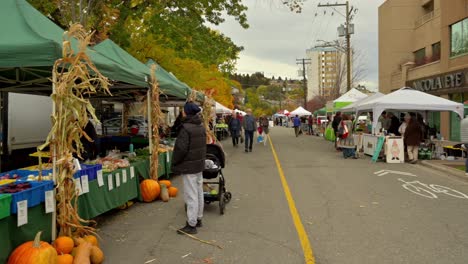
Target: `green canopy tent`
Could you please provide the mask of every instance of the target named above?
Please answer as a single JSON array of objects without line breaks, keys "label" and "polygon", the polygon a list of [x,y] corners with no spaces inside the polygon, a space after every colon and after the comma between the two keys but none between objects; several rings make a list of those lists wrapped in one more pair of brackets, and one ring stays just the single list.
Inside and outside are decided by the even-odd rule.
[{"label": "green canopy tent", "polygon": [[[94,46],[93,49],[103,54],[117,62],[122,65],[128,68],[136,70],[139,72],[143,72],[149,79],[151,75],[151,69],[146,65],[135,58],[111,40],[108,39]],[[158,81],[159,86],[163,94],[168,97],[172,99],[185,99],[190,92],[191,89],[187,86],[182,84],[179,80],[168,73],[160,66],[156,70],[156,77]]]},{"label": "green canopy tent", "polygon": [[[2,0],[0,4],[0,21],[2,36],[0,40],[0,91],[49,95],[52,91],[50,79],[51,75],[51,69],[57,59],[62,57],[63,30],[24,0]],[[92,49],[88,49],[88,55],[101,73],[110,79],[112,83],[111,92],[116,95],[129,89],[146,88],[148,79],[144,73],[124,67],[111,59]],[[76,42],[72,41],[72,45],[76,46]]]}]

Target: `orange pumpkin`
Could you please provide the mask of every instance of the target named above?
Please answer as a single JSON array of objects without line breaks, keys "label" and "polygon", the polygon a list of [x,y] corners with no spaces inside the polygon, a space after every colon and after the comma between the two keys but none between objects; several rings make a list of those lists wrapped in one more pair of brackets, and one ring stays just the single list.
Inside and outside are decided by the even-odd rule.
[{"label": "orange pumpkin", "polygon": [[40,237],[42,232],[38,232],[35,237],[34,241],[30,241],[26,242],[19,246],[13,251],[8,260],[8,264],[57,264],[57,252],[53,246],[46,242],[40,241]]},{"label": "orange pumpkin", "polygon": [[72,238],[65,236],[60,236],[62,237],[58,237],[53,243],[53,247],[54,246],[58,254],[70,254],[74,247],[74,242]]},{"label": "orange pumpkin", "polygon": [[160,180],[159,182],[160,186],[162,184],[166,185],[167,188],[169,188],[173,185],[171,185],[171,181],[167,180]]},{"label": "orange pumpkin", "polygon": [[99,246],[99,244],[96,236],[90,235],[88,235],[84,237],[84,240],[90,243],[94,246]]},{"label": "orange pumpkin", "polygon": [[73,260],[74,260],[73,256],[69,254],[61,254],[63,255],[58,255],[57,260],[57,264],[73,264]]},{"label": "orange pumpkin", "polygon": [[168,190],[170,198],[171,197],[176,197],[178,193],[178,188],[174,187],[170,187]]},{"label": "orange pumpkin", "polygon": [[159,183],[155,180],[151,179],[144,179],[140,184],[140,189],[143,201],[147,202],[151,202],[155,200],[159,195],[161,190]]}]

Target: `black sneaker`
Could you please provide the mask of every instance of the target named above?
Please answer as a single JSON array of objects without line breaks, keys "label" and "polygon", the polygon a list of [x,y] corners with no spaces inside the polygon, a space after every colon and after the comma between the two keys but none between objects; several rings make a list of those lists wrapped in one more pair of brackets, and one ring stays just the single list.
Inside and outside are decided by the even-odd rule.
[{"label": "black sneaker", "polygon": [[203,224],[201,219],[198,219],[197,222],[196,226],[197,228],[202,227],[203,227]]},{"label": "black sneaker", "polygon": [[252,152],[252,149],[249,149],[249,152]]},{"label": "black sneaker", "polygon": [[194,227],[190,226],[187,222],[186,226],[178,230],[177,231],[178,234],[183,234],[185,233],[190,234],[192,235],[197,234],[197,230],[196,227]]},{"label": "black sneaker", "polygon": [[248,149],[245,149],[246,154],[248,151]]}]

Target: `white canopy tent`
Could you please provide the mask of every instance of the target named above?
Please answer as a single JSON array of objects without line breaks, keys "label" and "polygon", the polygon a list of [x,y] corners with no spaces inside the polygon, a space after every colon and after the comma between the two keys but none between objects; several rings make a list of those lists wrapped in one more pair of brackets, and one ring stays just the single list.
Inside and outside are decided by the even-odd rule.
[{"label": "white canopy tent", "polygon": [[302,107],[301,106],[294,110],[295,111],[290,112],[290,115],[294,116],[298,115],[299,116],[308,116],[313,114]]},{"label": "white canopy tent", "polygon": [[247,115],[246,114],[246,112],[236,109],[234,111],[237,113],[239,113],[243,116]]},{"label": "white canopy tent", "polygon": [[215,106],[216,114],[232,114],[232,110],[225,106],[217,102],[216,102]]},{"label": "white canopy tent", "polygon": [[457,113],[463,119],[464,109],[463,104],[454,102],[449,100],[416,90],[408,87],[404,87],[394,92],[374,99],[358,105],[356,108],[357,112],[373,111],[373,125],[374,131],[377,126],[379,116],[381,115],[383,111],[391,110],[400,111],[451,111]]},{"label": "white canopy tent", "polygon": [[349,105],[342,108],[341,111],[344,112],[356,112],[358,106],[380,97],[384,96],[384,94],[378,92],[374,94],[363,98]]},{"label": "white canopy tent", "polygon": [[333,101],[335,103],[342,103],[355,102],[367,97],[368,97],[368,95],[363,93],[358,90],[354,88],[352,88],[352,89]]}]

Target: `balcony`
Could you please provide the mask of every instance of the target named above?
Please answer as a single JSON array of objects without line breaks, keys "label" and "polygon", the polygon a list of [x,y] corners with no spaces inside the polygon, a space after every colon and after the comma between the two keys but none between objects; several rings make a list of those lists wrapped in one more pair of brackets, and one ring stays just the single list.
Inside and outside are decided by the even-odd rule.
[{"label": "balcony", "polygon": [[420,59],[416,59],[414,62],[415,63],[415,67],[421,66],[427,64],[441,60],[440,59],[440,54],[435,54],[431,56],[426,56]]},{"label": "balcony", "polygon": [[440,15],[440,9],[438,9],[433,11],[432,11],[422,16],[417,19],[416,18],[415,24],[415,28],[417,28],[423,25],[431,20],[436,17]]}]

